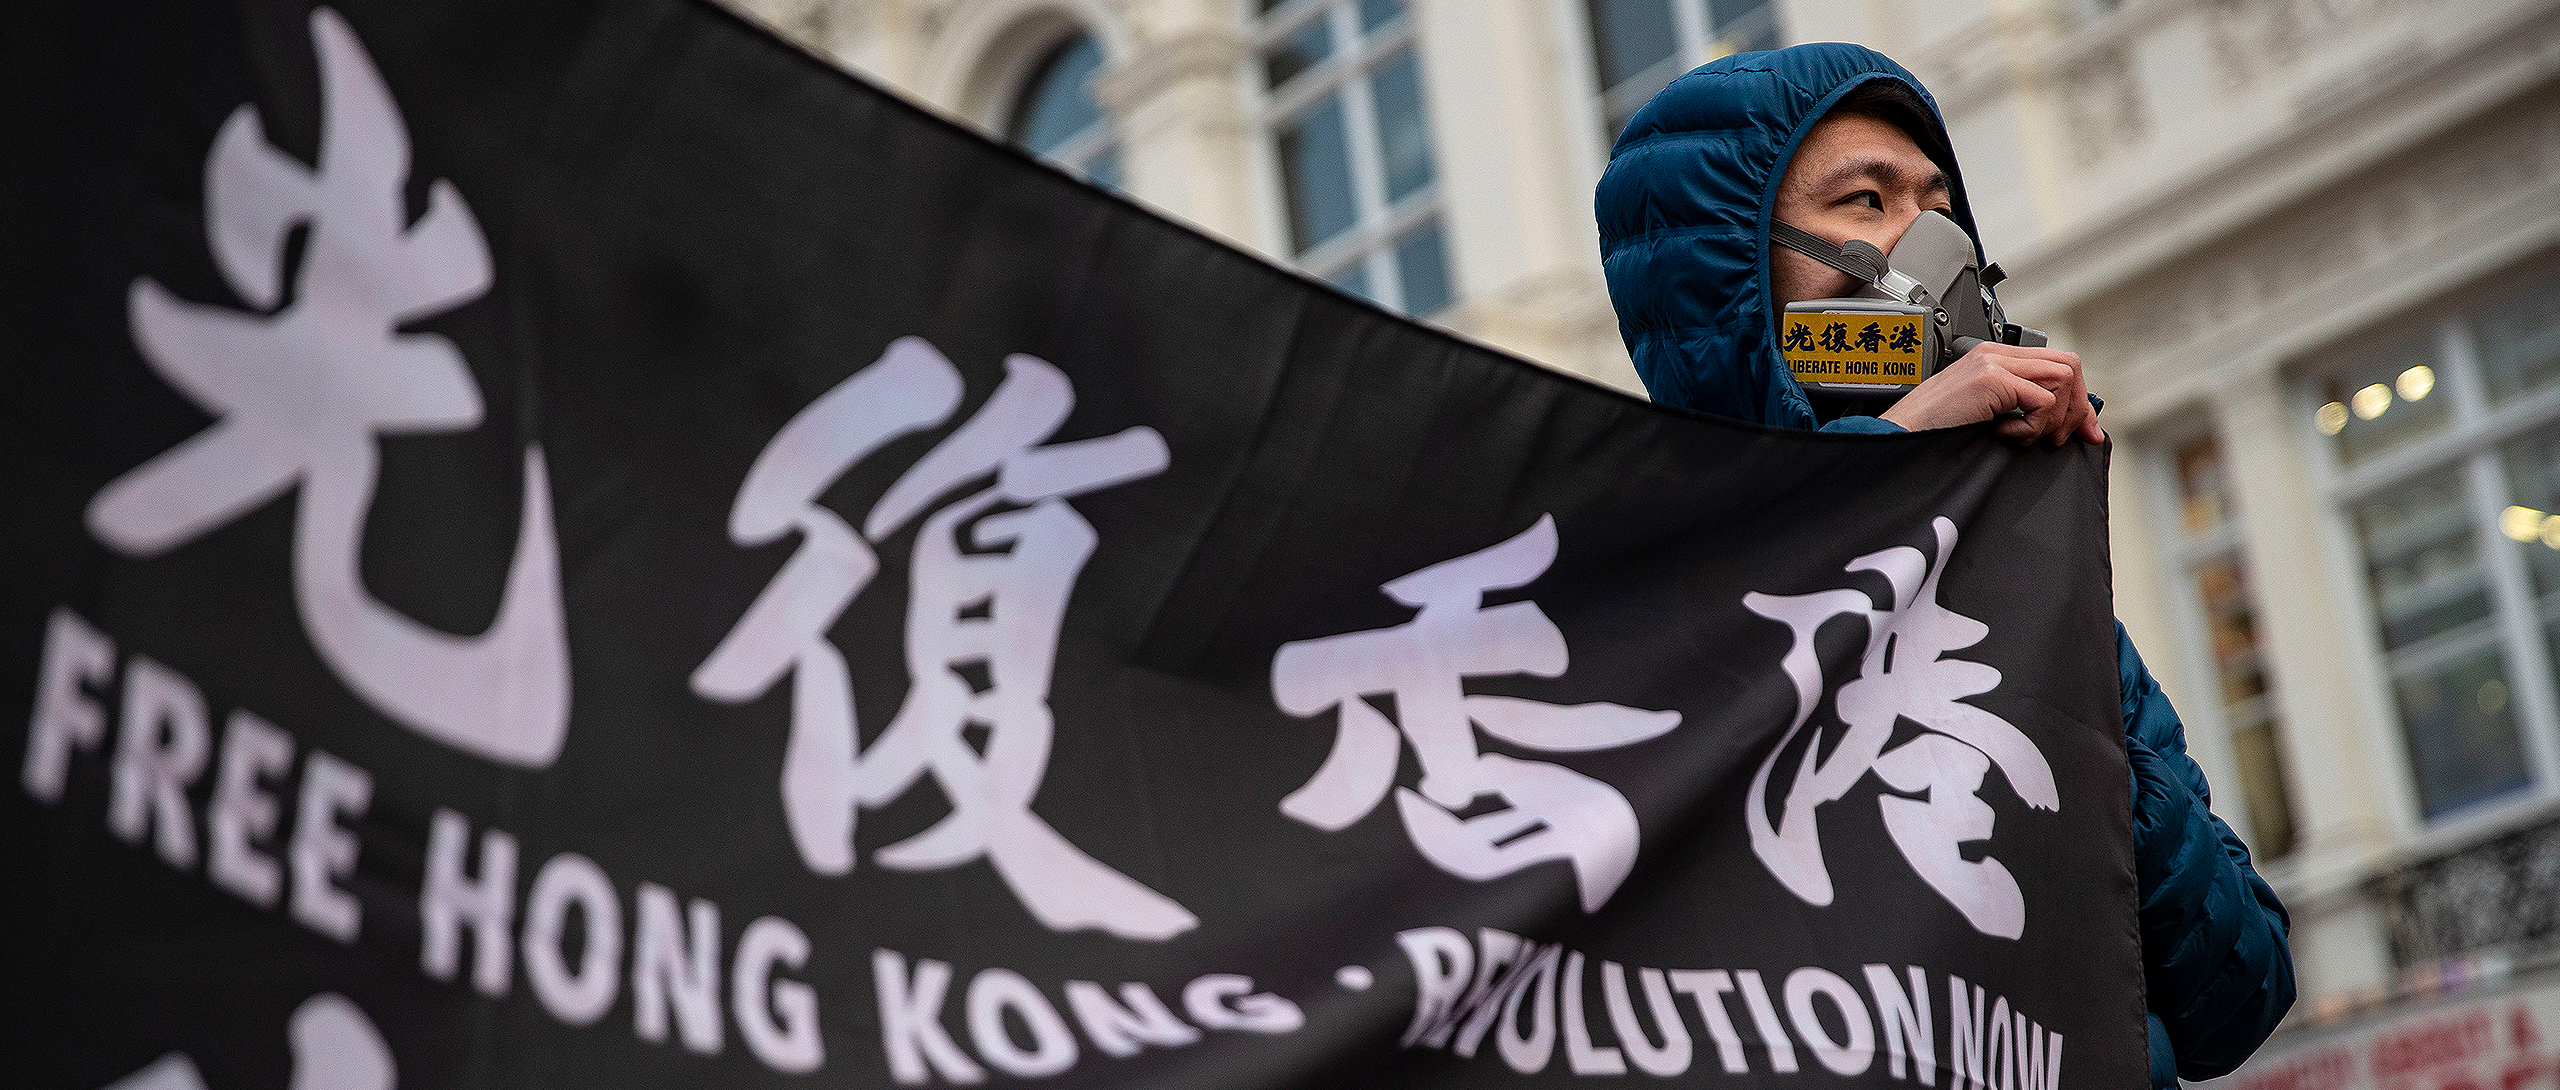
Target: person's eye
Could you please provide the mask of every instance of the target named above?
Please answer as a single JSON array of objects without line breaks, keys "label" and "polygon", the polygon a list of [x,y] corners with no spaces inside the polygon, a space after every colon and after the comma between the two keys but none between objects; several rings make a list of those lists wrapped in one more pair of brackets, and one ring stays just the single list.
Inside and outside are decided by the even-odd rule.
[{"label": "person's eye", "polygon": [[1883,206],[1881,195],[1871,190],[1857,192],[1850,195],[1838,203],[1846,205],[1856,205],[1881,212]]}]

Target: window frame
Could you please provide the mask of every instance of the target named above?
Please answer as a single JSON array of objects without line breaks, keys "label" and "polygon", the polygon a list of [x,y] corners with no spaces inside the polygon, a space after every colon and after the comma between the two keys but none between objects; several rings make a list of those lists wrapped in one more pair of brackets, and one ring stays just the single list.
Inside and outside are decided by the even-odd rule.
[{"label": "window frame", "polygon": [[[2191,753],[2210,768],[2208,779],[2229,800],[2212,807],[2250,848],[2254,860],[2272,876],[2287,873],[2304,854],[2309,832],[2283,737],[2288,733],[2274,671],[2275,652],[2263,627],[2255,623],[2264,603],[2249,551],[2236,488],[2229,483],[2238,468],[2228,460],[2227,445],[2209,423],[2195,423],[2143,437],[2139,473],[2152,528],[2152,544],[2162,559],[2159,576],[2166,582],[2168,617],[2180,633],[2177,664],[2199,691],[2178,706]],[[2204,566],[2226,556],[2238,562],[2246,576],[2244,592],[2250,604],[2267,689],[2245,704],[2253,714],[2243,720],[2223,697],[2222,673],[2212,645],[2213,627],[2198,579]],[[2242,728],[2268,723],[2276,734],[2292,840],[2282,856],[2265,855],[2235,736]],[[2199,535],[2185,528],[2184,491],[2177,463],[2179,451],[2199,441],[2211,441],[2225,457],[2224,515],[2216,526]]]},{"label": "window frame", "polygon": [[[1240,0],[1249,29],[1244,79],[1250,86],[1254,125],[1270,199],[1265,202],[1268,251],[1309,277],[1332,283],[1358,265],[1369,287],[1364,298],[1386,309],[1427,321],[1460,305],[1463,293],[1449,244],[1437,133],[1432,134],[1427,152],[1433,159],[1432,179],[1400,198],[1389,199],[1385,156],[1372,79],[1398,51],[1410,50],[1418,66],[1423,62],[1418,20],[1410,1],[1396,18],[1372,32],[1359,29],[1359,0],[1285,0],[1263,13],[1252,0]],[[1278,148],[1280,132],[1337,93],[1341,96],[1354,213],[1352,226],[1305,252],[1296,252],[1290,220],[1287,165]],[[1441,236],[1441,260],[1450,293],[1440,310],[1417,314],[1406,309],[1403,279],[1395,254],[1406,235],[1436,218]],[[1319,18],[1328,21],[1336,48],[1325,59],[1293,76],[1284,87],[1269,87],[1264,65],[1271,49]],[[1427,81],[1424,111],[1428,125]]]},{"label": "window frame", "polygon": [[[2287,414],[2305,453],[2321,513],[2321,533],[2336,560],[2328,571],[2332,591],[2350,614],[2349,651],[2368,666],[2353,682],[2393,764],[2404,825],[2415,837],[2410,849],[2422,853],[2537,818],[2560,803],[2560,669],[2543,627],[2560,620],[2560,593],[2549,606],[2536,602],[2529,573],[2496,523],[2509,492],[2500,448],[2539,429],[2560,428],[2560,383],[2495,406],[2488,403],[2472,322],[2479,308],[2458,302],[2489,297],[2500,286],[2549,276],[2560,269],[2560,253],[2547,252],[2477,281],[2448,301],[2415,308],[2394,324],[2422,326],[2436,390],[2448,399],[2448,416],[2436,432],[2351,466],[2342,463],[2332,438],[2313,427],[2314,415],[2325,401],[2318,384],[2343,370],[2313,353],[2289,372]],[[2477,633],[2448,632],[2430,636],[2395,651],[2384,648],[2370,566],[2352,517],[2355,502],[2449,468],[2459,473],[2490,606],[2490,621]],[[2517,711],[2514,718],[2529,779],[2526,787],[2428,815],[2394,685],[2401,674],[2462,657],[2484,646],[2496,647]]]}]

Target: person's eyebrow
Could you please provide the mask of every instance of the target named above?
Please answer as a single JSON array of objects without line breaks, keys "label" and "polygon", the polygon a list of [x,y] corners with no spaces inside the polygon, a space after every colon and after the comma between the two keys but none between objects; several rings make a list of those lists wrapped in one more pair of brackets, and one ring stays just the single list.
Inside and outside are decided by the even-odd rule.
[{"label": "person's eyebrow", "polygon": [[1951,191],[1951,185],[1943,170],[1934,169],[1913,180],[1898,164],[1882,159],[1860,158],[1842,164],[1820,176],[1815,188],[1819,191],[1828,191],[1860,181],[1870,181],[1888,188],[1897,187],[1909,181],[1917,181],[1921,192]]}]

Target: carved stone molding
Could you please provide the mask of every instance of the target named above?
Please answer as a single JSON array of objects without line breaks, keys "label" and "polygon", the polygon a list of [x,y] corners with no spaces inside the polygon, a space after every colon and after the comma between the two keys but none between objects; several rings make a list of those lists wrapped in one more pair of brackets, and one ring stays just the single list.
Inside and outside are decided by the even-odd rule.
[{"label": "carved stone molding", "polygon": [[1950,119],[1968,113],[2018,84],[2037,85],[2068,69],[2058,47],[2078,29],[2079,22],[2054,7],[2011,8],[1980,18],[1934,40],[1901,59],[1924,84]]},{"label": "carved stone molding", "polygon": [[2381,272],[2405,276],[2419,266],[2410,255],[2510,200],[2560,177],[2560,100],[2542,98],[2532,107],[2499,112],[2481,123],[2403,153],[2381,168],[2299,197],[2291,206],[2236,233],[2185,264],[2138,280],[2080,309],[2075,325],[2088,349],[2119,360],[2119,374],[2141,387],[2162,385],[2231,355],[2225,347],[2267,344],[2286,322],[2326,313],[2351,281]]},{"label": "carved stone molding", "polygon": [[[2530,113],[2560,71],[2560,0],[2514,0],[2494,18],[2467,24],[2386,66],[2361,69],[2372,78],[2331,84],[2299,105],[2290,122],[2167,180],[2132,193],[2114,194],[2068,229],[2003,258],[2013,275],[2006,290],[2013,312],[2028,315],[2112,311],[2127,292],[2214,255],[2266,220],[2304,202],[2310,192],[2344,189],[2352,178],[2385,170],[2415,144],[2478,121],[2484,111],[2513,110]],[[2156,7],[2199,4],[2205,0],[2128,0]]]},{"label": "carved stone molding", "polygon": [[2270,75],[2287,70],[2321,43],[2370,19],[2381,6],[2378,0],[2203,0],[2208,47],[2221,88],[2227,92],[2243,89]]},{"label": "carved stone molding", "polygon": [[2060,75],[2060,97],[2072,159],[2083,167],[2096,164],[2113,153],[2138,143],[2148,131],[2150,121],[2142,100],[2140,83],[2128,50],[2121,44],[2114,44],[2092,52]]},{"label": "carved stone molding", "polygon": [[1976,21],[1908,55],[1906,64],[1938,101],[1942,110],[1951,116],[1961,114],[2005,88],[2009,74],[2006,52],[1999,40],[2001,25],[1994,17]]}]

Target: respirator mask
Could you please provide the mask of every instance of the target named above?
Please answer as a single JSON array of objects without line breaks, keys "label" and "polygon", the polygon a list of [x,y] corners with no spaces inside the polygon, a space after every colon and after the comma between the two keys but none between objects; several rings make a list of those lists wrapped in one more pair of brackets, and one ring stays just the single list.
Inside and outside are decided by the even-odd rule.
[{"label": "respirator mask", "polygon": [[2040,348],[2048,343],[2044,333],[2007,322],[1992,289],[2004,276],[1996,264],[1980,269],[1971,237],[1946,215],[1933,211],[1919,214],[1888,255],[1862,239],[1836,246],[1791,225],[1772,221],[1771,241],[1851,276],[1865,286],[1852,296],[1789,303],[1779,321],[1779,343],[1793,377],[1807,391],[1870,400],[1890,400],[1906,393],[1939,369],[1985,341]]}]

